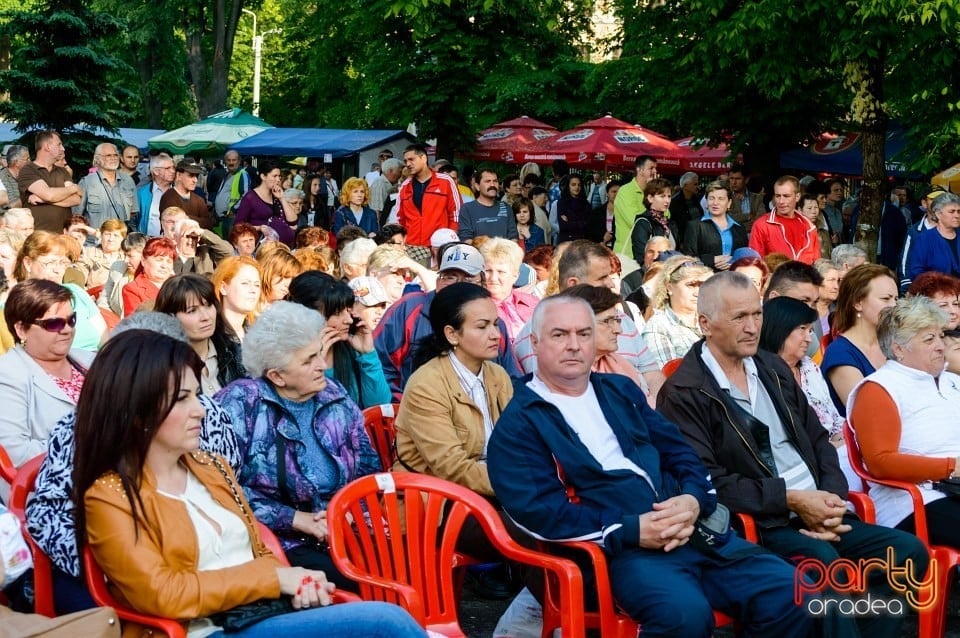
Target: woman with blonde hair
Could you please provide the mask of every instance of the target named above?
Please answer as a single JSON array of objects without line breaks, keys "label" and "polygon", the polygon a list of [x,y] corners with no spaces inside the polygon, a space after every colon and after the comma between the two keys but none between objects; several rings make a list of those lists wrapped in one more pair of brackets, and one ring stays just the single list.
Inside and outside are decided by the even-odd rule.
[{"label": "woman with blonde hair", "polygon": [[302,273],[304,269],[300,261],[292,254],[290,250],[285,248],[258,254],[257,261],[260,266],[262,293],[261,302],[265,306],[277,301],[287,299],[290,283],[294,277]]},{"label": "woman with blonde hair", "polygon": [[683,357],[691,347],[701,339],[702,335],[697,319],[697,303],[700,285],[712,275],[714,271],[696,259],[683,254],[667,259],[656,281],[652,305],[656,311],[644,326],[643,337],[647,345],[656,356],[660,369],[670,360]]},{"label": "woman with blonde hair", "polygon": [[519,276],[519,271],[523,258],[523,251],[516,242],[495,236],[486,241],[479,250],[484,259],[486,281],[485,285],[496,307],[499,319],[503,323],[512,342],[518,335],[523,327],[531,318],[539,299],[532,295],[513,288]]},{"label": "woman with blonde hair", "polygon": [[18,253],[23,243],[15,235],[4,228],[0,228],[0,266],[6,278],[8,289],[13,287],[16,283],[14,272]]},{"label": "woman with blonde hair", "polygon": [[369,207],[370,199],[369,187],[364,179],[353,177],[346,180],[341,190],[340,197],[341,205],[335,212],[333,216],[333,232],[336,236],[344,226],[350,225],[357,226],[363,229],[369,237],[375,237],[379,230],[379,225],[376,212]]},{"label": "woman with blonde hair", "polygon": [[233,256],[221,261],[211,278],[215,293],[220,302],[223,319],[239,340],[243,341],[247,327],[255,321],[261,297],[261,270],[257,261],[249,257]]},{"label": "woman with blonde hair", "polygon": [[70,291],[73,301],[73,308],[77,315],[73,348],[96,351],[107,329],[107,325],[94,301],[82,286],[72,283],[64,283],[64,277],[71,264],[70,252],[77,242],[69,236],[45,231],[36,231],[27,237],[18,255],[14,270],[14,278],[19,282],[32,278],[43,279],[62,285]]}]

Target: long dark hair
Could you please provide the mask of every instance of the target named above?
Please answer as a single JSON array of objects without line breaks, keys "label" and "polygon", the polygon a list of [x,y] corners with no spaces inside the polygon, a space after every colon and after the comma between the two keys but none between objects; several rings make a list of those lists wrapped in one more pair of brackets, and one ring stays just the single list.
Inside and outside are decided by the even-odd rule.
[{"label": "long dark hair", "polygon": [[[318,311],[326,318],[336,315],[347,309],[352,310],[355,299],[354,291],[345,283],[322,271],[313,270],[302,273],[293,279],[289,287],[289,300]],[[357,372],[353,364],[352,346],[345,341],[338,341],[330,348],[333,355],[333,377],[348,389],[354,385],[359,389],[360,383]],[[346,381],[353,378],[353,384]],[[353,398],[359,403],[358,397]]]},{"label": "long dark hair", "polygon": [[162,285],[154,306],[155,311],[173,316],[186,310],[193,298],[212,307],[216,310],[215,329],[211,339],[218,358],[217,380],[222,387],[237,379],[248,376],[242,364],[239,338],[223,317],[221,304],[215,293],[214,285],[208,278],[192,273],[173,276]]},{"label": "long dark hair", "polygon": [[492,296],[485,288],[469,282],[459,282],[450,285],[437,292],[430,306],[429,319],[433,333],[418,340],[414,346],[414,370],[434,358],[451,350],[452,346],[446,338],[444,327],[450,326],[457,330],[461,328],[465,320],[464,309],[467,303],[479,299],[487,299]]},{"label": "long dark hair", "polygon": [[136,530],[142,521],[143,505],[139,492],[145,462],[150,445],[157,431],[174,406],[181,388],[181,374],[190,369],[200,378],[204,364],[193,349],[185,342],[149,330],[129,330],[110,339],[100,351],[87,372],[76,410],[74,467],[72,476],[78,548],[82,549],[86,541],[84,494],[99,477],[110,471],[116,472],[130,504]]},{"label": "long dark hair", "polygon": [[763,319],[759,341],[759,347],[767,351],[778,355],[789,335],[798,327],[804,324],[812,324],[817,321],[819,316],[817,312],[801,301],[786,296],[778,296],[763,303]]}]

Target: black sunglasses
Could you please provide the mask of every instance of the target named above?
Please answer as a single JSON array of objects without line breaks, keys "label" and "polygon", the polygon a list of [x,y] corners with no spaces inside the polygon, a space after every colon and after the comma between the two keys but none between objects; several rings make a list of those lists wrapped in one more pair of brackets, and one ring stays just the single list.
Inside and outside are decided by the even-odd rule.
[{"label": "black sunglasses", "polygon": [[77,322],[77,314],[74,312],[66,318],[58,317],[43,319],[39,319],[32,322],[34,324],[49,332],[56,333],[62,331],[66,326],[75,327]]}]

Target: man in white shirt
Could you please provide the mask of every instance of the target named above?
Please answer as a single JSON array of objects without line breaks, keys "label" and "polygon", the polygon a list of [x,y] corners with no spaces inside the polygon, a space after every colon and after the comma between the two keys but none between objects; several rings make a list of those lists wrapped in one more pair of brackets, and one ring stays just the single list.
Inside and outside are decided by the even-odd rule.
[{"label": "man in white shirt", "polygon": [[806,637],[812,620],[803,607],[794,604],[794,568],[766,551],[732,534],[722,525],[712,524],[713,536],[697,523],[716,510],[716,494],[706,469],[674,425],[650,409],[637,385],[621,375],[590,373],[596,354],[594,316],[587,302],[561,295],[544,299],[534,311],[532,341],[541,365],[516,386],[514,397],[499,418],[488,445],[487,469],[498,500],[511,520],[534,537],[546,541],[582,540],[600,544],[607,555],[609,580],[617,603],[652,636],[704,637],[713,634],[713,608],[736,615],[745,636]]}]

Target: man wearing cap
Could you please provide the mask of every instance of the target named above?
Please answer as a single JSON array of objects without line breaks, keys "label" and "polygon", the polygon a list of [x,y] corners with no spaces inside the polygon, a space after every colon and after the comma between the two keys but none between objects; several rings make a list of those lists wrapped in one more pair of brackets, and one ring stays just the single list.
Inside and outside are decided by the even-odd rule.
[{"label": "man wearing cap", "polygon": [[78,183],[84,191],[80,203],[73,207],[73,214],[84,216],[92,227],[99,229],[102,223],[109,219],[117,219],[126,223],[137,217],[136,185],[130,176],[120,170],[120,157],[116,146],[110,143],[103,143],[96,147],[93,158],[94,171],[84,176]]},{"label": "man wearing cap", "polygon": [[[478,250],[466,244],[459,243],[447,246],[441,255],[436,291],[408,294],[388,308],[374,334],[375,348],[379,354],[384,374],[395,398],[399,401],[403,389],[413,370],[412,348],[415,343],[433,333],[429,318],[430,307],[436,293],[452,283],[467,282],[484,286],[484,261]],[[522,373],[513,351],[505,326],[501,323],[499,327],[501,333],[499,355],[496,361],[513,377],[521,377]]]},{"label": "man wearing cap", "polygon": [[380,282],[375,277],[367,276],[361,276],[350,280],[348,284],[355,294],[355,301],[353,309],[353,314],[360,318],[372,332],[379,324],[383,315],[390,304],[386,291]]},{"label": "man wearing cap", "polygon": [[194,192],[196,188],[201,169],[200,165],[184,159],[176,165],[176,173],[173,187],[165,192],[160,199],[160,211],[172,206],[182,208],[190,218],[197,222],[201,228],[208,230],[215,226],[215,221],[205,200]]}]

